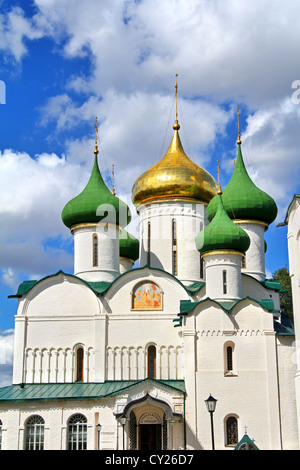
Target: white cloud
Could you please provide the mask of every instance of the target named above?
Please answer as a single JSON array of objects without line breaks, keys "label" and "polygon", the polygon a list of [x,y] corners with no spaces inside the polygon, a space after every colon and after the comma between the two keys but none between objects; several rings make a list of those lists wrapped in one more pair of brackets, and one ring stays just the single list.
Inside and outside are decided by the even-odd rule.
[{"label": "white cloud", "polygon": [[12,376],[14,344],[14,330],[10,329],[2,332],[0,332],[0,387],[11,385],[12,381]]},{"label": "white cloud", "polygon": [[[159,160],[167,149],[171,141],[173,131],[172,127],[175,119],[175,103],[173,97],[168,94],[137,92],[129,94],[119,93],[114,90],[109,90],[99,101],[94,97],[89,98],[82,106],[77,106],[74,102],[65,107],[65,98],[59,97],[51,98],[43,108],[42,113],[46,122],[55,121],[57,133],[77,126],[84,121],[91,123],[91,132],[93,136],[93,122],[97,114],[99,121],[99,160],[102,171],[107,175],[111,174],[112,164],[115,165],[116,182],[121,191],[130,194],[133,183],[140,174]],[[226,111],[220,107],[202,100],[187,100],[180,98],[179,103],[179,119],[181,127],[180,133],[182,142],[187,154],[202,166],[211,159],[208,150],[215,140],[216,135],[224,133],[227,124],[232,117],[232,109]],[[86,162],[92,159],[93,152],[93,137],[88,137],[81,139],[69,139],[66,143],[66,153],[73,162]],[[61,101],[63,106],[57,106]]]},{"label": "white cloud", "polygon": [[[96,9],[94,0],[81,1],[75,0],[70,12],[66,0],[35,0],[39,11],[35,18],[36,25],[45,30],[44,23],[49,25],[47,33],[60,45],[62,53],[67,57],[88,56],[93,66],[86,75],[77,75],[70,77],[64,94],[52,97],[42,111],[45,122],[55,121],[57,131],[70,130],[84,121],[92,122],[96,113],[101,123],[100,132],[103,164],[109,173],[114,162],[121,192],[128,191],[138,175],[158,159],[169,144],[172,120],[165,138],[171,108],[175,74],[179,72],[179,94],[182,104],[181,135],[185,149],[192,159],[204,166],[213,158],[220,157],[209,153],[216,136],[223,133],[232,115],[232,108],[225,112],[222,102],[241,104],[249,114],[243,148],[244,155],[249,157],[249,169],[258,184],[275,196],[280,206],[288,204],[291,186],[297,184],[296,153],[298,142],[298,112],[289,108],[292,94],[291,84],[298,78],[297,49],[300,39],[300,20],[295,2],[275,0],[244,2],[233,0],[212,2],[203,0],[151,0],[135,1],[113,0],[101,2]],[[83,160],[89,158],[83,147],[89,139],[83,140],[76,139],[68,142],[68,150]],[[72,89],[86,93],[86,100],[78,106],[68,94]],[[281,171],[277,170],[286,159],[290,163]]]},{"label": "white cloud", "polygon": [[[86,71],[65,76],[65,88],[50,96],[47,103],[40,103],[43,129],[53,122],[58,136],[71,134],[65,141],[64,155],[60,157],[54,153],[43,153],[33,156],[7,149],[0,153],[0,215],[1,219],[0,246],[0,270],[1,282],[14,289],[22,277],[38,278],[73,264],[71,252],[72,240],[60,217],[62,209],[67,201],[79,193],[88,180],[93,160],[93,123],[96,114],[99,120],[99,160],[102,173],[108,178],[114,163],[117,195],[128,204],[135,215],[130,196],[132,185],[137,177],[161,157],[170,143],[174,118],[174,91],[175,73],[179,73],[180,134],[186,153],[199,164],[204,166],[220,157],[211,152],[217,136],[223,136],[238,104],[249,113],[243,139],[243,153],[248,170],[255,183],[274,197],[279,206],[281,221],[299,179],[299,137],[300,105],[292,104],[292,82],[300,78],[297,58],[300,39],[300,20],[297,1],[291,0],[253,0],[247,3],[236,0],[114,0],[33,0],[37,11],[31,18],[18,6],[0,15],[0,49],[20,64],[30,50],[30,42],[45,37],[52,39],[56,46],[52,54],[60,54],[68,61],[82,56],[90,60]],[[0,333],[0,353],[5,350],[5,363],[0,365],[1,386],[10,383],[13,331]],[[91,122],[91,134],[82,138],[70,133],[86,122]],[[138,237],[137,220],[135,216],[128,230]]]},{"label": "white cloud", "polygon": [[12,268],[8,267],[8,268],[3,269],[2,274],[1,281],[5,284],[7,285],[15,291],[20,283],[20,278]]},{"label": "white cloud", "polygon": [[27,53],[27,48],[25,44],[25,39],[34,40],[41,38],[45,33],[37,27],[33,20],[25,17],[23,10],[19,7],[14,7],[5,15],[0,13],[0,49],[6,53],[10,54],[18,63]]},{"label": "white cloud", "polygon": [[[296,2],[275,0],[244,2],[233,0],[224,1],[186,0],[108,0],[95,4],[94,0],[73,0],[72,5],[66,0],[34,0],[38,12],[31,18],[26,18],[20,8],[14,8],[6,15],[5,44],[9,45],[9,34],[17,36],[15,56],[19,59],[26,53],[23,38],[36,39],[42,35],[51,37],[57,44],[60,52],[69,58],[88,56],[93,67],[84,75],[80,74],[66,78],[65,92],[51,97],[42,110],[43,124],[55,121],[56,131],[71,130],[85,121],[93,122],[96,113],[101,123],[100,140],[102,147],[102,159],[108,174],[115,163],[117,180],[122,180],[121,192],[127,191],[139,174],[146,169],[147,162],[154,162],[161,156],[171,105],[170,95],[174,85],[175,72],[179,72],[179,89],[183,109],[181,137],[187,136],[186,151],[198,164],[205,164],[210,160],[209,151],[217,133],[223,133],[232,113],[221,108],[220,103],[234,101],[245,104],[251,113],[248,120],[248,137],[245,141],[244,153],[251,140],[255,155],[264,153],[264,161],[258,160],[256,170],[261,181],[268,175],[268,181],[264,181],[264,186],[272,186],[277,180],[276,169],[266,162],[282,161],[284,148],[282,144],[285,123],[294,113],[281,108],[292,94],[291,83],[298,78],[297,49],[300,39],[299,17]],[[89,153],[84,147],[87,142],[92,149],[91,135],[84,139],[68,139],[66,154],[72,153],[72,161],[88,161]],[[290,151],[291,171],[285,169],[287,181],[285,188],[282,180],[277,190],[281,201],[286,204],[287,188],[293,180],[295,159]],[[79,106],[71,97],[71,89],[86,92],[86,99]],[[297,141],[298,130],[290,128],[288,132],[290,142]],[[209,96],[216,104],[193,98]],[[171,140],[168,133],[166,144]],[[27,202],[23,197],[22,206]],[[265,165],[268,171],[263,173]]]},{"label": "white cloud", "polygon": [[252,108],[281,98],[288,93],[292,81],[298,78],[297,54],[300,37],[298,6],[293,0],[274,0],[243,2],[236,0],[221,1],[185,0],[110,0],[95,4],[94,0],[73,0],[71,9],[67,0],[35,0],[39,11],[34,20],[38,27],[60,44],[62,52],[68,57],[89,56],[93,65],[92,75],[72,77],[69,83],[74,89],[100,95],[110,89],[128,93],[135,91],[166,90],[176,72],[182,77],[182,93],[188,97],[206,95],[214,97],[218,100],[242,100]]},{"label": "white cloud", "polygon": [[13,361],[14,339],[14,330],[7,330],[3,332],[0,332],[0,364],[3,365],[11,365]]},{"label": "white cloud", "polygon": [[[64,158],[60,158],[54,154],[42,154],[32,158],[26,153],[16,153],[11,150],[5,150],[0,156],[0,172],[2,180],[0,191],[0,197],[1,203],[0,210],[2,225],[0,236],[0,242],[1,262],[0,269],[4,270],[2,280],[8,284],[12,283],[14,278],[21,272],[47,274],[57,270],[63,266],[72,265],[72,256],[66,252],[66,243],[68,243],[69,231],[63,224],[61,218],[61,212],[67,201],[76,195],[86,181],[90,169],[73,162],[69,163]],[[56,244],[51,242],[56,239]]]},{"label": "white cloud", "polygon": [[100,97],[111,89],[115,89],[119,93],[131,94],[136,91],[157,92],[163,93],[170,90],[171,82],[176,72],[181,78],[182,94],[187,97],[209,96],[219,101],[242,101],[253,108],[281,99],[290,93],[291,82],[299,78],[297,59],[300,36],[300,22],[297,3],[292,0],[274,0],[243,2],[236,0],[221,1],[195,0],[107,0],[96,3],[92,0],[73,0],[71,8],[69,0],[34,0],[37,11],[32,17],[26,17],[21,7],[12,8],[6,15],[2,14],[0,18],[2,29],[0,34],[2,49],[9,51],[19,62],[27,52],[28,45],[25,40],[34,40],[44,37],[51,37],[56,43],[60,52],[67,58],[89,57],[92,65],[92,72],[88,70],[86,75],[80,74],[67,78],[70,87]]},{"label": "white cloud", "polygon": [[279,207],[279,218],[283,219],[288,205],[299,182],[300,171],[299,164],[299,158],[300,136],[298,131],[300,123],[300,105],[294,104],[290,96],[270,108],[262,108],[248,117],[247,122],[247,127],[242,138],[243,141],[242,148],[244,159],[250,175],[258,186],[272,195]]},{"label": "white cloud", "polygon": [[[51,97],[41,108],[44,126],[54,122],[57,134],[77,130],[82,123],[91,122],[91,133],[84,138],[70,137],[65,141],[65,157],[60,158],[54,154],[42,154],[33,158],[26,154],[5,150],[0,158],[0,170],[5,182],[0,189],[2,220],[6,228],[1,237],[3,252],[3,280],[9,283],[28,262],[32,273],[39,273],[42,265],[48,269],[70,261],[62,246],[56,250],[47,239],[68,236],[60,218],[61,211],[67,200],[76,195],[87,181],[93,158],[93,123],[96,114],[100,122],[99,141],[101,170],[108,178],[114,163],[118,195],[130,201],[131,187],[137,177],[163,155],[171,139],[174,116],[174,89],[175,73],[179,73],[179,84],[181,137],[186,153],[203,167],[221,157],[211,152],[217,136],[222,137],[236,107],[231,103],[243,104],[249,114],[243,145],[243,152],[249,172],[258,185],[274,196],[281,207],[287,207],[291,189],[297,184],[299,177],[297,161],[299,110],[290,103],[292,82],[298,78],[297,49],[300,39],[298,5],[292,0],[255,0],[251,2],[191,0],[104,0],[100,2],[73,0],[71,8],[69,0],[35,0],[36,12],[30,19],[19,7],[0,17],[2,28],[0,36],[2,46],[20,62],[30,46],[30,41],[49,36],[56,44],[55,53],[61,53],[67,60],[84,56],[91,60],[87,72],[65,77],[65,90]],[[74,91],[79,93],[80,99],[76,102]]]}]

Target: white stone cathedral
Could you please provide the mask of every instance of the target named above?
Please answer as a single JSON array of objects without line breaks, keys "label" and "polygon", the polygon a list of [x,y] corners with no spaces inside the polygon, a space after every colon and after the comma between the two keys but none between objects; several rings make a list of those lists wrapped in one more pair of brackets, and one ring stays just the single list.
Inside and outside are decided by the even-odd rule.
[{"label": "white stone cathedral", "polygon": [[[13,384],[0,389],[0,432],[2,449],[89,450],[170,450],[299,449],[296,397],[300,394],[299,374],[295,358],[295,336],[292,324],[280,310],[279,295],[282,286],[276,281],[266,279],[264,233],[277,216],[277,207],[272,198],[255,186],[249,177],[243,161],[241,139],[237,140],[237,158],[231,180],[223,191],[210,174],[190,160],[183,150],[179,135],[180,126],[176,118],[172,142],[163,158],[138,178],[132,188],[132,197],[140,222],[139,242],[125,230],[131,219],[129,208],[106,187],[99,170],[97,139],[94,154],[94,164],[90,178],[82,192],[66,204],[62,212],[62,220],[74,236],[74,273],[56,272],[40,280],[23,282],[16,293],[18,308],[15,320],[15,342]],[[293,242],[299,247],[300,210],[298,210]],[[298,293],[300,257],[292,259]],[[209,412],[206,401],[209,397],[216,406],[214,412]]]}]

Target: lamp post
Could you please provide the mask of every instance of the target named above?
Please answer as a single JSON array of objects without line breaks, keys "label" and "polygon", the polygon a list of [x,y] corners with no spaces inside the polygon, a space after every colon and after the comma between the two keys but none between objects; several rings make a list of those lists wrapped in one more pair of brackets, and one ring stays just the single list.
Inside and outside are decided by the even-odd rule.
[{"label": "lamp post", "polygon": [[100,437],[101,427],[102,427],[100,423],[99,422],[96,426],[97,431],[98,435],[98,450],[100,450]]},{"label": "lamp post", "polygon": [[212,450],[215,450],[214,441],[214,437],[213,418],[213,414],[215,410],[217,400],[210,395],[205,401],[207,408],[208,412],[209,410],[211,421],[211,427],[212,445]]},{"label": "lamp post", "polygon": [[127,419],[125,415],[123,414],[119,419],[119,421],[123,428],[123,450],[125,450],[125,434],[124,429]]}]

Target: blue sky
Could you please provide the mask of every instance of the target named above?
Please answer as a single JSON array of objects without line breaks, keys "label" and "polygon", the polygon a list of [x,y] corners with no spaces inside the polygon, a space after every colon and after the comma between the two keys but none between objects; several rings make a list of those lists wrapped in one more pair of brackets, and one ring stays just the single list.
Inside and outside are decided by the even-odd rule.
[{"label": "blue sky", "polygon": [[[250,175],[258,186],[273,196],[278,206],[278,218],[266,234],[267,245],[266,266],[268,275],[288,263],[285,228],[276,228],[277,222],[282,222],[293,194],[299,192],[300,105],[292,85],[300,76],[299,64],[300,22],[297,3],[292,0],[239,1],[235,0],[101,0],[0,0],[0,80],[5,83],[5,104],[0,104],[1,137],[0,142],[0,333],[0,343],[10,351],[17,302],[6,297],[15,293],[20,282],[26,279],[37,279],[60,270],[73,272],[72,238],[61,220],[61,212],[66,202],[80,191],[87,181],[92,165],[95,115],[99,120],[100,168],[111,188],[111,167],[115,166],[116,187],[118,196],[129,204],[132,185],[137,177],[160,158],[170,143],[175,116],[174,99],[175,73],[179,75],[179,116],[181,140],[187,154],[216,178],[218,158],[221,165],[221,182],[224,187],[231,175],[236,151],[236,108],[240,107],[243,155]],[[138,235],[135,219],[129,228],[134,235]]]}]

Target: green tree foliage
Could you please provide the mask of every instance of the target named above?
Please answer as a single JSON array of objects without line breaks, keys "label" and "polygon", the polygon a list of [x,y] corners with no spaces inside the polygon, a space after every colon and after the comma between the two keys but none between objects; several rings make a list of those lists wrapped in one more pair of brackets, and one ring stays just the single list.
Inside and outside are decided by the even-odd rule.
[{"label": "green tree foliage", "polygon": [[279,294],[280,298],[280,306],[283,311],[287,314],[290,319],[293,319],[293,311],[292,294],[291,281],[289,272],[286,266],[277,270],[273,274],[273,279],[279,281],[284,291]]}]

